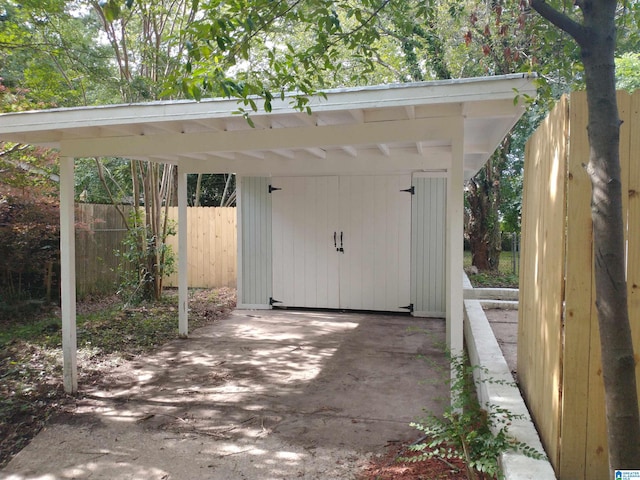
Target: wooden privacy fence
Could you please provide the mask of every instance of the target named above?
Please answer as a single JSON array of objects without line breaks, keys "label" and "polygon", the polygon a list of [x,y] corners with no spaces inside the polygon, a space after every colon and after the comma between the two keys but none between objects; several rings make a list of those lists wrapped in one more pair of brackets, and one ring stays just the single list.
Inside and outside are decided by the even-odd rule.
[{"label": "wooden privacy fence", "polygon": [[[121,247],[126,235],[126,224],[114,206],[110,205],[88,204],[78,204],[75,211],[76,221],[76,276],[77,294],[80,298],[94,293],[113,292],[118,280],[118,267],[121,261],[113,252]],[[132,210],[131,206],[122,206],[126,217]]]},{"label": "wooden privacy fence", "polygon": [[[188,286],[197,288],[232,287],[236,287],[237,263],[236,207],[191,207],[187,209],[188,233]],[[177,267],[176,263],[176,272],[167,278],[165,286],[178,286]],[[173,236],[168,239],[167,243],[172,246],[174,253],[178,253],[178,241],[177,236]],[[177,207],[170,207],[169,218],[177,223],[178,213]]]},{"label": "wooden privacy fence", "polygon": [[[518,377],[530,410],[559,479],[608,479],[608,452],[599,336],[595,298],[591,212],[590,206],[591,184],[583,164],[588,163],[587,116],[586,93],[579,92],[563,98],[528,142],[526,151],[523,211],[518,348]],[[626,226],[629,309],[636,359],[640,351],[640,90],[631,96],[625,92],[618,92],[618,102],[622,121],[620,150],[624,215]],[[640,367],[636,366],[636,377],[640,387]]]},{"label": "wooden privacy fence", "polygon": [[[190,207],[187,212],[188,230],[188,285],[195,288],[235,287],[236,283],[237,246],[236,241],[236,207]],[[94,293],[112,291],[118,280],[117,271],[121,259],[114,254],[115,250],[122,249],[122,243],[126,235],[126,226],[121,216],[112,205],[78,204],[76,210],[76,219],[78,226],[76,233],[77,292],[80,297]],[[171,245],[177,261],[178,245],[177,236],[170,236],[167,243]],[[165,279],[165,286],[177,286],[177,273]],[[169,207],[169,217],[177,223],[177,207]],[[132,207],[124,206],[125,217],[132,211]]]}]

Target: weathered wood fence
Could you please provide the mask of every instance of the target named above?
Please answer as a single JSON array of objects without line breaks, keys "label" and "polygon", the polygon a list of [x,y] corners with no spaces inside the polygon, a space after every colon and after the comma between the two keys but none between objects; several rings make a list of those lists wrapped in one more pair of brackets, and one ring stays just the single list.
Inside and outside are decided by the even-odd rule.
[{"label": "weathered wood fence", "polygon": [[[518,377],[530,410],[559,479],[596,479],[609,478],[603,383],[595,295],[591,212],[590,205],[591,185],[584,167],[589,157],[586,96],[583,91],[563,98],[528,142],[526,150],[523,214],[518,349]],[[618,93],[618,102],[622,121],[620,153],[622,172],[624,215],[626,225],[629,308],[636,359],[640,354],[640,90],[631,96],[625,92]],[[636,366],[636,377],[640,386],[640,367]]]},{"label": "weathered wood fence", "polygon": [[[76,273],[77,295],[81,298],[87,295],[114,291],[115,286],[118,282],[118,267],[121,261],[113,252],[121,248],[126,235],[126,224],[114,206],[110,205],[84,204],[77,204],[76,209]],[[123,206],[124,212],[127,217],[132,210],[132,207]]]},{"label": "weathered wood fence", "polygon": [[[187,214],[188,228],[188,251],[189,287],[208,288],[227,286],[234,287],[236,283],[237,246],[236,241],[236,209],[232,207],[227,208],[209,207],[190,207]],[[112,291],[118,280],[117,272],[121,259],[114,254],[115,250],[122,249],[122,243],[126,235],[126,226],[121,216],[112,205],[78,204],[76,210],[76,244],[77,290],[80,297],[99,292]],[[176,236],[171,236],[168,241],[177,257],[178,245]],[[177,275],[175,274],[165,280],[165,286],[177,286]],[[177,207],[169,207],[169,217],[177,223]],[[124,206],[125,217],[131,212],[132,207]]]}]

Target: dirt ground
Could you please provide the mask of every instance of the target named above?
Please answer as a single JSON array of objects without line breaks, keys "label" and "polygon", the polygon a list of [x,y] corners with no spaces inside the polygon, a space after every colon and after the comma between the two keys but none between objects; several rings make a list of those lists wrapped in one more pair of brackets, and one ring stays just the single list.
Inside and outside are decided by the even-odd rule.
[{"label": "dirt ground", "polygon": [[[125,361],[81,387],[80,395],[48,423],[41,433],[0,472],[0,478],[16,480],[81,478],[102,479],[290,479],[354,479],[462,478],[459,468],[435,460],[439,473],[425,473],[429,465],[420,463],[414,472],[394,462],[401,446],[417,438],[417,432],[408,425],[422,414],[422,408],[438,413],[448,401],[448,388],[442,377],[445,358],[439,345],[444,341],[444,321],[397,316],[283,311],[237,311],[193,333],[188,340],[172,341],[154,354]],[[419,355],[431,360],[427,362],[415,358]]]}]

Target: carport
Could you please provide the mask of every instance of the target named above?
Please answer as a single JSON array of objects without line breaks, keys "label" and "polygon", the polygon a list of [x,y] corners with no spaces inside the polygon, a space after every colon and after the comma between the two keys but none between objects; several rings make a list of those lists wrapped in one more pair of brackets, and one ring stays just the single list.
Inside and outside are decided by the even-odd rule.
[{"label": "carport", "polygon": [[[236,100],[171,101],[0,114],[0,140],[58,148],[61,155],[60,170],[62,309],[65,390],[77,391],[76,342],[74,216],[74,158],[112,156],[175,164],[178,168],[179,332],[188,335],[187,274],[187,173],[237,173],[239,180],[239,304],[244,307],[269,308],[280,303],[294,306],[384,310],[405,309],[417,315],[445,314],[447,345],[453,353],[463,348],[463,290],[462,286],[463,232],[463,182],[479,170],[524,111],[525,98],[536,95],[532,76],[523,74],[331,90],[310,99],[311,114],[293,110],[290,97],[272,103],[272,112],[265,113],[258,101],[259,111],[251,115],[253,127],[239,114]],[[317,271],[310,269],[305,278],[288,288],[286,282],[296,270],[296,257],[277,256],[287,251],[286,234],[300,235],[294,220],[305,212],[285,213],[286,204],[298,203],[295,196],[272,201],[270,195],[284,185],[307,192],[323,178],[330,178],[325,196],[311,197],[305,192],[301,204],[323,203],[322,211],[313,212],[314,218],[328,212],[354,210],[350,218],[369,217],[369,212],[350,207],[358,202],[332,204],[322,199],[346,199],[352,191],[391,191],[411,200],[371,199],[390,213],[378,223],[384,231],[396,231],[404,240],[390,239],[380,254],[373,243],[357,247],[359,252],[370,252],[349,264],[352,272],[382,256],[388,261],[379,265],[387,304],[367,304],[366,295],[377,300],[377,285],[362,284],[362,293],[337,291],[324,306],[318,294],[299,296],[295,285],[321,285]],[[346,263],[340,254],[354,249],[342,239],[381,237],[363,228],[349,236],[350,221],[340,224],[327,221],[326,230],[313,233],[312,239],[323,237],[329,246],[314,247],[306,258],[332,254],[323,264]],[[402,202],[410,204],[409,221],[388,226]],[[440,203],[439,210],[422,213],[422,207]],[[377,276],[363,269],[356,271],[361,278]],[[356,274],[336,281],[349,286]],[[331,275],[323,283],[334,286]],[[404,255],[395,263],[397,251]],[[288,299],[273,296],[278,291]],[[346,271],[341,264],[334,271]],[[442,260],[436,268],[431,261]],[[398,271],[388,269],[398,263]],[[398,303],[406,297],[410,304]],[[292,270],[279,269],[288,264]]]}]

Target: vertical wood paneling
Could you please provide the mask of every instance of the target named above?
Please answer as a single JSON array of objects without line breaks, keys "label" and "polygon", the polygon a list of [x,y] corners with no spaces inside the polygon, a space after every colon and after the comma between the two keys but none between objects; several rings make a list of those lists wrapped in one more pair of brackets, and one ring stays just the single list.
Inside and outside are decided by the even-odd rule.
[{"label": "vertical wood paneling", "polygon": [[[532,414],[560,479],[584,478],[595,479],[608,477],[607,438],[598,323],[596,310],[590,199],[592,186],[583,165],[588,162],[589,150],[586,128],[588,117],[585,92],[571,94],[570,102],[563,100],[528,142],[526,155],[523,209],[523,258],[520,283],[520,314],[518,348],[518,375]],[[636,359],[640,356],[640,193],[640,162],[636,159],[640,146],[640,91],[631,96],[623,92],[617,95],[621,120],[620,151],[623,195],[623,214],[627,224],[625,235],[627,243],[627,276],[629,299],[629,311]],[[553,158],[558,155],[568,157],[568,169],[554,168]],[[554,185],[566,185],[566,197],[560,197],[561,205],[556,204]],[[560,365],[560,383],[556,385],[555,363]],[[561,400],[560,417],[556,416],[556,397]],[[566,265],[565,278],[557,272],[559,265]],[[562,143],[570,145],[568,153],[562,154]],[[563,125],[560,117],[564,111],[568,121]],[[566,233],[566,243],[557,241]],[[562,301],[566,312],[561,316]],[[636,375],[640,381],[640,367]],[[564,212],[559,220],[558,211]]]},{"label": "vertical wood paneling", "polygon": [[[410,187],[410,176],[281,177],[272,179],[281,190],[273,193],[274,263],[274,297],[288,306],[359,309],[391,311],[404,311],[398,308],[409,304],[410,266],[410,194],[399,191]],[[344,252],[337,252],[333,237],[335,231],[338,248],[343,243]]]},{"label": "vertical wood paneling", "polygon": [[416,313],[421,315],[436,316],[444,316],[446,311],[445,282],[445,234],[446,190],[447,182],[446,178],[431,178],[417,177],[412,180],[415,188],[412,207],[412,223],[411,227],[412,235],[411,247],[412,251],[411,298]]},{"label": "vertical wood paneling", "polygon": [[520,289],[523,294],[519,311],[518,354],[518,375],[530,409],[553,465],[558,467],[558,445],[560,430],[562,365],[562,318],[565,230],[565,183],[567,164],[567,142],[566,135],[568,106],[566,99],[562,99],[528,142],[525,166],[525,188],[523,204],[522,256],[524,260],[521,271]]},{"label": "vertical wood paneling", "polygon": [[340,230],[344,232],[345,252],[340,257],[340,308],[392,311],[407,311],[400,308],[410,303],[411,194],[400,191],[410,187],[410,176],[340,176]]},{"label": "vertical wood paneling", "polygon": [[[237,251],[236,240],[236,207],[188,207],[187,212],[188,236],[188,286],[194,288],[236,287],[236,267],[235,269]],[[167,242],[176,257],[178,252],[178,240],[176,235],[168,237]],[[178,281],[177,272],[165,279],[164,286],[177,286]],[[177,225],[178,207],[169,207],[169,219]],[[223,265],[233,265],[233,267],[223,271]]]},{"label": "vertical wood paneling", "polygon": [[561,476],[572,472],[585,479],[588,465],[586,436],[589,410],[586,400],[590,394],[589,377],[591,369],[592,341],[594,334],[590,320],[595,286],[591,270],[593,253],[590,202],[590,181],[583,165],[589,158],[588,141],[586,131],[587,118],[586,99],[583,92],[571,95],[568,136],[569,148],[567,190],[568,215],[566,220],[567,238],[566,254],[567,270],[565,301],[566,310],[564,327],[565,339],[563,370],[563,403],[560,432],[562,436],[557,452],[560,457],[559,472]]},{"label": "vertical wood paneling", "polygon": [[[110,205],[80,204],[76,206],[76,257],[77,292],[80,297],[94,293],[111,292],[118,281],[118,268],[121,262],[121,258],[115,255],[113,251],[122,249],[122,243],[126,235],[126,225],[114,206]],[[132,211],[132,207],[122,205],[126,217]]]},{"label": "vertical wood paneling", "polygon": [[[268,305],[271,295],[272,285],[271,212],[271,197],[268,191],[269,179],[265,177],[240,177],[240,226],[241,236],[238,248],[241,250],[241,272],[239,289],[241,297],[238,301],[238,305]],[[219,233],[221,241],[230,239],[230,234]],[[226,271],[232,270],[231,263],[227,263]]]},{"label": "vertical wood paneling", "polygon": [[281,190],[273,192],[273,250],[274,268],[273,297],[288,306],[327,308],[336,308],[340,307],[338,285],[338,267],[339,255],[334,246],[333,233],[338,234],[335,216],[338,209],[338,177],[274,177],[273,182]]},{"label": "vertical wood paneling", "polygon": [[[117,272],[122,259],[114,254],[114,250],[121,250],[123,241],[127,235],[126,224],[113,205],[78,204],[76,208],[77,221],[76,236],[77,247],[76,252],[78,294],[81,296],[102,291],[111,291],[118,281]],[[188,211],[189,245],[189,286],[195,288],[236,287],[236,254],[237,250],[236,223],[236,208],[190,207]],[[170,236],[167,242],[176,256],[178,251],[177,236]],[[177,286],[177,273],[165,278],[165,286]],[[169,207],[169,217],[173,222],[177,222],[177,207]],[[133,208],[129,206],[121,206],[127,219]]]},{"label": "vertical wood paneling", "polygon": [[628,241],[627,248],[628,256],[627,279],[629,315],[631,324],[636,363],[636,381],[640,397],[640,157],[640,91],[636,91],[630,99],[629,118],[629,155],[626,162],[629,174],[628,189],[624,192],[628,194],[627,216],[628,226]]}]

